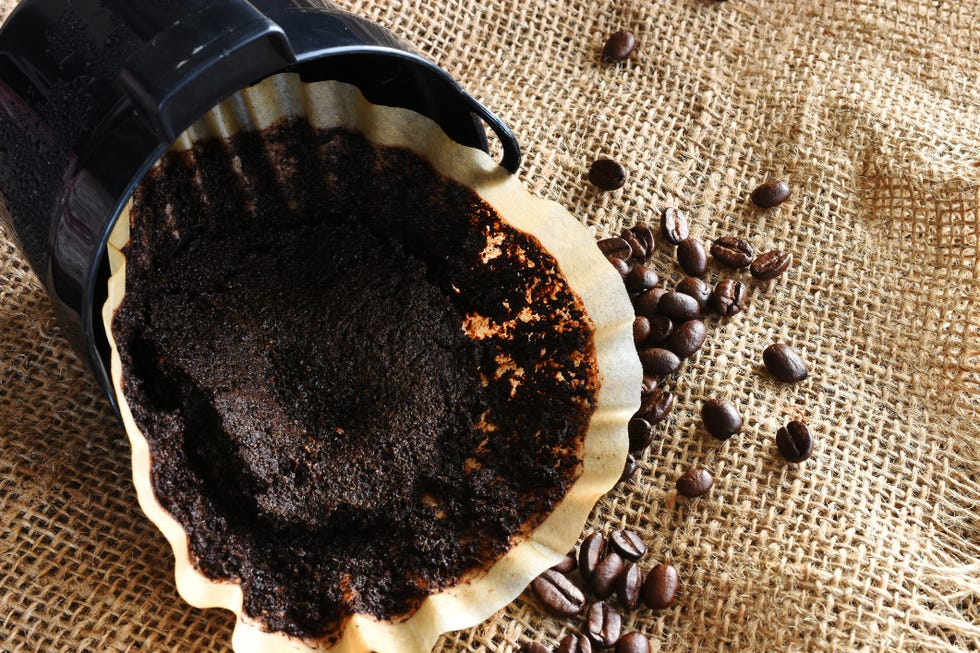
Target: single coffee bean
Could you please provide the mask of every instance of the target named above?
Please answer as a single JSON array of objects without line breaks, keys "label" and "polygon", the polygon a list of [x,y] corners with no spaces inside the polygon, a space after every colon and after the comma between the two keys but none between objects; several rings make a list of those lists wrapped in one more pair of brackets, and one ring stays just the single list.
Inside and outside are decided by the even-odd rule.
[{"label": "single coffee bean", "polygon": [[658,312],[672,319],[677,324],[700,317],[700,308],[695,298],[689,295],[675,291],[667,291],[660,299],[658,303]]},{"label": "single coffee bean", "polygon": [[561,641],[555,653],[592,653],[592,647],[591,642],[585,634],[567,634]]},{"label": "single coffee bean", "polygon": [[551,653],[544,645],[536,642],[525,642],[520,649],[520,653]]},{"label": "single coffee bean", "polygon": [[709,399],[702,404],[701,415],[704,426],[708,433],[717,439],[726,440],[740,431],[742,424],[742,419],[733,403],[727,400]]},{"label": "single coffee bean", "polygon": [[619,484],[627,482],[631,479],[635,472],[637,467],[636,458],[631,454],[627,454],[626,461],[621,476],[617,482]]},{"label": "single coffee bean", "polygon": [[728,267],[739,269],[747,267],[751,264],[754,256],[754,250],[748,242],[741,238],[729,235],[720,237],[713,242],[710,249],[712,256],[722,264]]},{"label": "single coffee bean", "polygon": [[656,610],[667,608],[674,603],[679,585],[679,578],[676,570],[671,564],[658,564],[648,573],[641,592],[643,602],[648,608]]},{"label": "single coffee bean", "polygon": [[706,312],[711,294],[712,288],[704,281],[696,277],[687,277],[678,283],[675,289],[676,291],[693,297],[697,303],[702,313]]},{"label": "single coffee bean", "polygon": [[628,610],[634,610],[639,603],[640,593],[643,581],[643,573],[639,565],[634,562],[627,565],[617,580],[616,595],[621,605]]},{"label": "single coffee bean", "polygon": [[613,594],[618,577],[625,570],[625,563],[621,556],[615,552],[610,552],[600,561],[593,572],[591,582],[591,586],[595,595],[600,599],[605,600]]},{"label": "single coffee bean", "polygon": [[807,369],[799,354],[789,346],[781,343],[776,343],[766,348],[763,353],[763,362],[768,371],[778,380],[789,383],[793,383],[805,380],[808,375]]},{"label": "single coffee bean", "polygon": [[706,339],[706,328],[703,322],[699,320],[690,320],[680,325],[669,338],[668,343],[668,348],[676,354],[681,359],[688,358],[698,351],[702,346]]},{"label": "single coffee bean", "polygon": [[711,474],[703,468],[698,467],[690,470],[678,478],[676,485],[677,490],[680,495],[690,498],[700,497],[708,492],[713,484],[713,480]]},{"label": "single coffee bean", "polygon": [[615,608],[604,601],[599,601],[590,606],[587,617],[586,634],[595,646],[602,648],[609,648],[615,645],[621,635],[621,616]]},{"label": "single coffee bean", "polygon": [[645,374],[657,376],[666,376],[674,373],[679,369],[681,362],[677,355],[668,349],[654,347],[640,351],[639,356]]},{"label": "single coffee bean", "polygon": [[574,549],[573,549],[568,552],[564,558],[553,566],[550,568],[553,570],[566,575],[575,570],[577,566],[576,553]]},{"label": "single coffee bean", "polygon": [[647,319],[650,326],[650,332],[647,338],[646,343],[650,345],[660,345],[667,341],[674,331],[674,323],[671,319],[664,315],[653,315]]},{"label": "single coffee bean", "polygon": [[624,240],[631,246],[633,258],[634,257],[639,260],[645,260],[649,254],[643,244],[636,238],[634,234],[629,231],[624,229],[620,236]]},{"label": "single coffee bean", "polygon": [[585,538],[579,548],[578,560],[580,573],[585,581],[591,581],[592,575],[594,570],[604,555],[606,548],[606,540],[601,532],[596,531]]},{"label": "single coffee bean", "polygon": [[770,208],[778,205],[787,200],[791,194],[791,190],[787,182],[780,180],[771,180],[762,184],[752,191],[751,196],[751,200],[758,206],[762,208]]},{"label": "single coffee bean", "polygon": [[641,452],[649,446],[653,437],[653,430],[652,426],[647,420],[633,417],[628,423],[629,451],[633,453]]},{"label": "single coffee bean", "polygon": [[715,312],[724,317],[728,317],[739,313],[744,307],[747,293],[744,284],[740,281],[733,279],[723,279],[716,285],[711,297],[710,302],[712,308]]},{"label": "single coffee bean", "polygon": [[618,63],[626,61],[632,54],[636,45],[636,39],[634,34],[628,30],[619,30],[608,37],[604,45],[602,52],[602,57],[605,62]]},{"label": "single coffee bean", "polygon": [[648,258],[655,251],[656,245],[655,236],[653,230],[648,226],[643,224],[632,226],[629,230],[643,246],[646,252]]},{"label": "single coffee bean", "polygon": [[618,237],[611,237],[597,241],[597,245],[602,253],[608,258],[617,258],[626,261],[632,256],[632,249],[626,241]]},{"label": "single coffee bean", "polygon": [[635,561],[642,557],[646,551],[646,546],[638,534],[630,530],[617,530],[610,534],[609,541],[613,548],[625,559],[631,561]]},{"label": "single coffee bean", "polygon": [[622,636],[615,646],[614,653],[651,653],[651,646],[647,637],[640,633],[636,632],[632,632]]},{"label": "single coffee bean", "polygon": [[628,263],[624,260],[620,258],[612,257],[607,257],[607,259],[613,266],[620,275],[621,277],[625,277],[630,271],[630,267]]},{"label": "single coffee bean", "polygon": [[659,386],[659,381],[657,378],[645,375],[641,384],[641,398],[645,398],[651,395]]},{"label": "single coffee bean", "polygon": [[792,254],[781,250],[772,250],[757,257],[752,263],[750,267],[750,272],[753,277],[759,280],[767,281],[776,278],[788,269],[792,263]]},{"label": "single coffee bean", "polygon": [[664,239],[672,245],[678,245],[689,237],[689,226],[687,216],[682,210],[672,207],[668,207],[661,213],[661,232]]},{"label": "single coffee bean", "polygon": [[638,295],[634,300],[634,310],[637,315],[643,315],[649,318],[657,314],[657,308],[661,297],[668,292],[665,288],[659,287],[654,287]]},{"label": "single coffee bean", "polygon": [[652,426],[657,424],[664,420],[671,411],[674,405],[674,396],[666,387],[658,387],[653,391],[641,402],[641,406],[634,415],[634,418],[638,418],[646,422]]},{"label": "single coffee bean", "polygon": [[605,191],[617,190],[625,185],[626,178],[627,174],[625,168],[619,163],[610,159],[597,159],[591,166],[588,175],[589,181],[600,190]]},{"label": "single coffee bean", "polygon": [[707,254],[704,247],[700,241],[693,238],[687,238],[678,244],[676,252],[676,257],[679,265],[684,272],[689,275],[695,277],[702,277],[706,274],[707,268]]},{"label": "single coffee bean", "polygon": [[790,462],[802,462],[811,456],[813,449],[813,440],[808,426],[803,422],[794,420],[779,429],[776,435],[776,442],[778,450],[783,458]]},{"label": "single coffee bean", "polygon": [[655,270],[644,265],[636,265],[627,275],[624,280],[627,290],[631,293],[640,293],[653,288],[659,283],[659,276]]},{"label": "single coffee bean", "polygon": [[650,335],[651,331],[651,327],[649,319],[644,316],[638,316],[634,319],[633,328],[633,336],[635,345],[645,342]]},{"label": "single coffee bean", "polygon": [[585,604],[585,598],[580,589],[561,573],[549,569],[536,578],[531,584],[532,592],[547,611],[555,616],[566,617],[576,616],[582,612]]}]

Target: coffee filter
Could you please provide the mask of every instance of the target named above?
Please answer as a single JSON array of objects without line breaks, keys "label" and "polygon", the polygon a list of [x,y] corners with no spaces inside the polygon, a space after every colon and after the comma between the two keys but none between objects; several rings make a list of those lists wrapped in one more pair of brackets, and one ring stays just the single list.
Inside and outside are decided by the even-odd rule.
[{"label": "coffee filter", "polygon": [[593,325],[599,384],[596,407],[584,439],[582,473],[550,515],[528,534],[516,536],[508,552],[487,570],[472,574],[447,590],[426,597],[415,612],[386,621],[355,614],[346,623],[339,641],[298,639],[266,630],[242,612],[242,591],[238,584],[207,579],[194,567],[184,529],[157,501],[151,485],[151,456],[147,440],[136,425],[122,389],[124,371],[110,325],[124,297],[130,204],[122,213],[109,240],[108,255],[111,271],[103,317],[111,348],[111,374],[125,428],[131,444],[134,483],[141,508],[164,535],[174,550],[176,586],[182,598],[198,608],[219,607],[233,611],[237,618],[232,644],[237,653],[256,651],[366,651],[403,652],[431,650],[441,633],[473,626],[513,600],[535,576],[560,560],[576,541],[595,502],[616,483],[623,469],[627,448],[626,422],[638,407],[641,372],[632,341],[633,311],[619,275],[595,247],[592,235],[560,205],[531,196],[515,177],[496,164],[486,153],[452,142],[433,121],[409,110],[373,105],[355,87],[334,81],[304,84],[296,74],[281,74],[241,91],[213,108],[173,144],[174,151],[189,150],[199,140],[264,129],[287,117],[301,117],[318,129],[344,127],[357,131],[376,144],[405,147],[429,160],[435,170],[476,192],[511,226],[536,238],[555,260]]}]

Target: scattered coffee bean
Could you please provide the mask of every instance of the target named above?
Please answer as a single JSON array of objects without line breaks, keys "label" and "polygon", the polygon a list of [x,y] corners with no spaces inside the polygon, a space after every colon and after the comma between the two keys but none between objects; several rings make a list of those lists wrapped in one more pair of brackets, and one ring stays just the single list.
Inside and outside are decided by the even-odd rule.
[{"label": "scattered coffee bean", "polygon": [[606,548],[606,540],[601,532],[596,531],[585,538],[579,548],[579,554],[578,558],[579,570],[584,580],[591,581],[592,575],[594,570],[604,555]]},{"label": "scattered coffee bean", "polygon": [[767,281],[776,278],[788,269],[792,263],[792,254],[781,250],[772,250],[757,257],[752,263],[750,267],[750,272],[753,277],[759,280]]},{"label": "scattered coffee bean", "polygon": [[669,207],[664,210],[661,215],[661,233],[665,240],[672,245],[678,245],[689,237],[689,226],[686,214],[681,210],[673,207]]},{"label": "scattered coffee bean", "polygon": [[632,227],[629,230],[643,246],[648,256],[652,255],[656,247],[655,236],[653,230],[647,225],[640,224]]},{"label": "scattered coffee bean", "polygon": [[633,417],[628,423],[629,451],[633,453],[641,452],[649,446],[652,440],[653,434],[652,426],[647,420]]},{"label": "scattered coffee bean", "polygon": [[581,613],[585,604],[585,598],[580,589],[561,573],[549,569],[536,578],[531,584],[532,591],[544,608],[550,613],[556,616],[565,617],[575,616]]},{"label": "scattered coffee bean", "polygon": [[711,294],[712,288],[704,281],[696,277],[688,276],[676,285],[676,291],[693,297],[698,304],[702,313],[706,312]]},{"label": "scattered coffee bean", "polygon": [[616,591],[616,595],[621,605],[628,610],[635,610],[639,602],[640,592],[643,581],[643,573],[641,568],[635,563],[629,563],[617,579]]},{"label": "scattered coffee bean", "polygon": [[618,484],[624,483],[629,481],[635,473],[637,465],[635,457],[631,454],[627,454],[626,460],[622,474],[617,483]]},{"label": "scattered coffee bean", "polygon": [[634,415],[634,418],[638,418],[646,422],[652,426],[657,424],[664,420],[671,411],[674,405],[674,396],[666,387],[657,387],[641,402],[641,406]]},{"label": "scattered coffee bean", "polygon": [[649,338],[651,331],[651,327],[649,319],[643,315],[635,317],[633,325],[633,336],[635,345],[645,342]]},{"label": "scattered coffee bean", "polygon": [[585,634],[569,634],[564,637],[559,644],[556,653],[592,653],[592,647],[591,642]]},{"label": "scattered coffee bean", "polygon": [[664,288],[660,287],[654,287],[642,293],[634,299],[634,310],[637,315],[643,315],[650,318],[656,314],[660,298],[668,291]]},{"label": "scattered coffee bean", "polygon": [[675,291],[667,291],[660,299],[658,303],[658,312],[674,320],[675,324],[679,324],[696,318],[700,316],[700,309],[696,299],[686,294]]},{"label": "scattered coffee bean", "polygon": [[659,388],[659,381],[657,378],[649,376],[644,376],[641,385],[641,398],[646,398]]},{"label": "scattered coffee bean", "polygon": [[804,422],[794,420],[777,430],[776,441],[778,450],[783,458],[790,462],[802,462],[811,456],[813,449],[813,440],[809,428]]},{"label": "scattered coffee bean", "polygon": [[791,190],[787,182],[780,180],[771,180],[762,184],[752,191],[751,196],[751,200],[758,206],[762,208],[770,208],[778,205],[790,198]]},{"label": "scattered coffee bean", "polygon": [[544,645],[536,642],[525,642],[520,649],[520,653],[551,653]]},{"label": "scattered coffee bean", "polygon": [[678,357],[682,359],[690,357],[701,348],[706,339],[707,332],[704,323],[699,320],[690,320],[680,325],[669,338],[668,343],[668,348],[675,353]]},{"label": "scattered coffee bean", "polygon": [[724,317],[728,317],[739,313],[744,307],[746,296],[746,292],[744,284],[740,281],[733,279],[723,279],[716,285],[709,302],[715,312]]},{"label": "scattered coffee bean", "polygon": [[620,236],[624,240],[631,246],[632,256],[639,260],[645,260],[649,255],[649,254],[644,246],[631,231],[624,229]]},{"label": "scattered coffee bean", "polygon": [[763,362],[768,371],[778,380],[789,383],[795,383],[806,379],[808,375],[807,369],[802,359],[797,352],[787,345],[780,343],[776,343],[766,348],[763,353]]},{"label": "scattered coffee bean", "polygon": [[710,249],[712,256],[722,264],[728,267],[739,269],[747,267],[752,263],[754,255],[754,250],[748,242],[741,238],[729,235],[720,237],[713,242]]},{"label": "scattered coffee bean", "polygon": [[707,254],[704,247],[700,241],[693,238],[687,238],[679,243],[676,252],[676,256],[678,263],[683,271],[687,274],[694,277],[702,277],[706,274],[707,268]]},{"label": "scattered coffee bean", "polygon": [[710,435],[720,440],[726,440],[740,431],[742,424],[742,419],[734,404],[728,400],[710,399],[702,404],[701,415],[704,426]]},{"label": "scattered coffee bean", "polygon": [[625,184],[627,174],[625,169],[619,162],[609,159],[598,159],[591,166],[588,174],[588,178],[591,183],[599,189],[603,191],[610,191],[622,188]]},{"label": "scattered coffee bean", "polygon": [[602,59],[607,62],[618,63],[626,61],[632,54],[636,45],[636,39],[634,34],[628,30],[619,30],[608,37],[604,45],[602,52]]},{"label": "scattered coffee bean", "polygon": [[612,606],[602,600],[593,604],[588,611],[586,630],[587,635],[594,645],[600,648],[611,648],[619,640],[621,632],[621,614]]},{"label": "scattered coffee bean", "polygon": [[658,564],[648,573],[641,591],[641,597],[643,602],[648,608],[656,610],[667,608],[673,604],[679,587],[679,578],[676,570],[671,564]]},{"label": "scattered coffee bean", "polygon": [[612,257],[607,257],[607,259],[619,273],[621,277],[625,277],[629,273],[630,269],[629,264],[624,260],[620,258]]},{"label": "scattered coffee bean", "polygon": [[690,470],[678,478],[676,485],[677,490],[680,495],[690,498],[700,497],[708,492],[712,486],[713,482],[711,474],[703,468],[698,467]]},{"label": "scattered coffee bean", "polygon": [[671,319],[664,315],[654,315],[648,318],[648,322],[650,325],[650,332],[647,338],[646,343],[650,345],[660,345],[668,340],[674,330],[674,323]]},{"label": "scattered coffee bean", "polygon": [[600,599],[605,600],[613,594],[616,584],[617,579],[624,570],[626,564],[621,556],[615,552],[610,552],[600,561],[594,570],[592,575],[591,584],[592,589],[596,597]]},{"label": "scattered coffee bean", "polygon": [[616,258],[626,261],[632,256],[632,249],[626,241],[618,237],[611,237],[597,241],[597,245],[601,251],[606,257],[611,259]]},{"label": "scattered coffee bean", "polygon": [[577,565],[575,550],[573,549],[568,552],[564,558],[553,566],[550,568],[553,570],[566,575],[570,573],[576,569]]},{"label": "scattered coffee bean", "polygon": [[627,275],[624,279],[627,290],[631,293],[640,293],[653,288],[659,283],[659,276],[656,271],[651,268],[644,265],[636,265]]},{"label": "scattered coffee bean", "polygon": [[613,548],[625,559],[631,561],[635,561],[641,558],[646,552],[646,546],[638,534],[630,530],[616,530],[611,533],[609,537],[609,541]]},{"label": "scattered coffee bean", "polygon": [[642,351],[638,354],[645,374],[657,376],[666,376],[674,373],[679,369],[681,362],[677,355],[668,349],[653,347]]},{"label": "scattered coffee bean", "polygon": [[641,633],[631,632],[621,637],[615,647],[614,653],[651,653],[651,646],[647,637]]}]

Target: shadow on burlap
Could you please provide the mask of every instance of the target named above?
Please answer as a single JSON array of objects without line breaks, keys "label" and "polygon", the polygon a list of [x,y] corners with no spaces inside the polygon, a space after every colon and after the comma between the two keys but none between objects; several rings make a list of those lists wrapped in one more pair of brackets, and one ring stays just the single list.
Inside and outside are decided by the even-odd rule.
[{"label": "shadow on burlap", "polygon": [[[625,627],[648,633],[656,651],[980,651],[980,283],[980,20],[975,2],[774,0],[601,2],[505,0],[391,3],[345,0],[343,6],[392,28],[446,68],[515,129],[527,153],[521,176],[533,192],[563,203],[601,236],[656,217],[664,205],[683,206],[693,218],[695,235],[707,240],[729,232],[745,236],[761,251],[779,246],[795,253],[791,272],[768,285],[752,282],[748,309],[730,320],[709,322],[709,340],[672,384],[679,402],[633,479],[600,502],[588,528],[628,527],[641,531],[652,546],[643,563],[669,561],[679,568],[683,584],[677,606],[659,613],[642,610],[626,618]],[[0,651],[226,651],[233,621],[226,612],[196,610],[181,602],[173,587],[170,550],[135,505],[126,440],[96,386],[62,339],[41,287],[5,232],[0,232],[0,581]],[[552,645],[581,622],[550,619],[527,593],[482,625],[441,639],[438,651],[511,651],[527,637]],[[714,395],[735,399],[747,421],[741,434],[721,445],[699,429],[699,402]],[[760,368],[761,350],[776,339],[802,350],[812,375],[796,387],[776,384]],[[814,458],[796,467],[779,460],[772,433],[789,418],[805,418],[818,439]],[[631,176],[623,191],[597,195],[581,179],[596,155],[611,155],[627,165]],[[625,25],[637,33],[640,43],[635,60],[619,68],[600,64],[597,52],[605,35]],[[716,474],[713,492],[698,501],[678,500],[672,486],[678,473],[700,463]],[[771,176],[788,178],[796,190],[790,202],[762,212],[745,201],[749,190]],[[655,259],[662,274],[678,279],[668,253]],[[14,5],[0,0],[0,18]]]}]

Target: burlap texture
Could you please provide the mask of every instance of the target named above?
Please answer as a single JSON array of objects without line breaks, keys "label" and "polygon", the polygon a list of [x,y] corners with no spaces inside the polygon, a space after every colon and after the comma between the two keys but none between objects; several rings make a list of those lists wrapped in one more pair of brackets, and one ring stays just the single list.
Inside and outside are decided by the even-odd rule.
[{"label": "burlap texture", "polygon": [[[651,0],[612,3],[563,0],[408,1],[346,0],[339,3],[392,29],[441,64],[515,129],[527,154],[520,174],[534,193],[562,202],[601,236],[655,217],[665,204],[688,208],[699,238],[738,232],[762,250],[777,246],[794,251],[796,264],[786,276],[766,285],[754,284],[747,310],[724,323],[710,322],[708,342],[674,383],[679,403],[630,483],[600,502],[591,525],[636,528],[652,545],[646,564],[667,560],[679,568],[683,583],[678,605],[660,613],[637,611],[624,624],[649,635],[656,651],[980,651],[980,236],[980,2],[921,0]],[[233,621],[227,612],[190,609],[173,590],[170,550],[135,505],[125,437],[93,381],[62,339],[43,291],[6,232],[0,232],[0,636],[1,651],[226,651]],[[549,618],[527,593],[482,626],[443,637],[439,651],[513,651],[525,637],[552,644],[581,623]],[[776,338],[794,344],[809,362],[811,377],[795,387],[775,383],[760,369],[761,351]],[[714,395],[735,399],[747,421],[741,434],[721,445],[699,429],[699,402]],[[772,440],[776,428],[791,417],[805,417],[818,439],[814,458],[798,466],[781,463]],[[599,195],[582,178],[596,155],[614,155],[631,170],[624,190]],[[624,66],[601,65],[597,54],[605,35],[625,26],[640,38],[636,57]],[[746,202],[749,190],[772,175],[788,178],[797,192],[776,210],[760,211]],[[699,463],[715,473],[715,489],[698,501],[677,500],[672,484],[680,472]],[[668,255],[660,253],[657,266],[676,276]],[[0,0],[0,18],[15,4]]]}]

